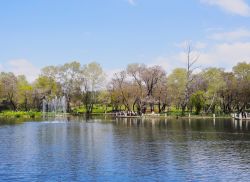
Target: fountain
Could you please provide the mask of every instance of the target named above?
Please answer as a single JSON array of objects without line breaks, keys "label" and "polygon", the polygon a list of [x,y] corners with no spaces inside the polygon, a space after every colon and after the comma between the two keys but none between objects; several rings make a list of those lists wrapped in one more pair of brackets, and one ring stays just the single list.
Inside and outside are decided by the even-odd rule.
[{"label": "fountain", "polygon": [[55,96],[54,98],[50,100],[46,99],[43,99],[42,106],[43,104],[42,108],[43,114],[48,113],[54,113],[56,115],[61,114],[59,113],[65,114],[67,111],[67,103],[66,98],[65,96],[59,97]]}]

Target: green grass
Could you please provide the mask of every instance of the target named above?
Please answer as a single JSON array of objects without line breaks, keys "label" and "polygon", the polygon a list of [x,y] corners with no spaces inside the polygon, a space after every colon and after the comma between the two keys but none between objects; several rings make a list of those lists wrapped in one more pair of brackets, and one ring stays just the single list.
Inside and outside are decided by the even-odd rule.
[{"label": "green grass", "polygon": [[[91,113],[98,114],[105,113],[105,112],[107,113],[112,111],[112,107],[108,107],[106,108],[105,106],[99,105],[94,105],[93,110],[93,112]],[[80,107],[72,108],[73,114],[81,114],[86,113],[86,108],[83,106]]]},{"label": "green grass", "polygon": [[[2,111],[4,112],[0,112],[0,117],[13,118],[40,118],[42,117],[42,113],[41,112],[31,111],[26,112],[22,111],[12,112],[14,111]],[[192,112],[192,113],[186,111],[184,115],[182,115],[182,111],[179,109],[174,108],[176,107],[172,107],[167,109],[169,110],[160,114],[162,115],[160,116],[165,116],[165,114],[170,117],[188,117],[189,115],[189,113],[191,114],[191,117],[213,117],[213,114],[208,114],[202,113],[198,115],[195,114],[195,111]],[[112,112],[112,107],[110,106],[106,107],[106,106],[100,104],[96,104],[93,108],[93,114],[104,114],[105,112],[108,113]],[[72,112],[71,114],[75,115],[82,114],[86,113],[86,108],[83,106],[78,107],[72,108]],[[229,114],[217,113],[216,112],[216,117],[230,117],[230,115]],[[54,113],[47,113],[47,117],[48,116],[54,117]],[[125,110],[125,107],[123,106],[119,109],[124,110]],[[157,114],[157,108],[154,109],[156,109],[155,111]]]},{"label": "green grass", "polygon": [[40,118],[42,114],[40,113],[42,112],[27,111],[29,112],[19,111],[15,111],[17,112],[11,111],[5,111],[0,113],[0,117],[15,118]]},{"label": "green grass", "polygon": [[[189,116],[189,112],[192,117],[213,117],[213,114],[209,113],[210,114],[202,113],[198,114],[200,115],[195,114],[195,110],[192,112],[186,111],[183,116],[181,109],[178,109],[174,107],[168,108],[168,111],[160,113],[164,116],[166,114],[169,116],[173,116],[173,117],[177,116],[181,117],[185,117]],[[106,108],[105,106],[100,104],[95,104],[93,108],[93,114],[101,114],[106,112],[107,113],[113,112],[112,111],[112,107],[110,107],[110,106]],[[84,106],[79,106],[81,107],[76,107],[71,110],[73,110],[73,114],[81,114],[86,113],[86,110]],[[230,115],[221,113],[216,113],[216,117],[230,117]],[[126,110],[124,105],[119,108],[122,110]],[[159,108],[155,107],[155,113],[158,113],[158,109]],[[147,108],[148,113],[150,113],[150,108]]]}]

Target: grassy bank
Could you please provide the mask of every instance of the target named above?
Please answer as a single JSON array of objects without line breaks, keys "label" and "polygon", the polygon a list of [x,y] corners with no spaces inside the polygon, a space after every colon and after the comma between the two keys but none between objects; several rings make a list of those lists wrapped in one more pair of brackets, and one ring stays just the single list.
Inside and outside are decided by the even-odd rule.
[{"label": "grassy bank", "polygon": [[[108,107],[100,105],[94,105],[92,113],[95,114],[111,113],[112,111],[112,107]],[[72,113],[75,114],[82,114],[86,113],[86,108],[83,106],[79,107],[72,108]]]},{"label": "grassy bank", "polygon": [[[186,114],[182,115],[181,111],[171,111],[167,112],[159,114],[152,114],[148,112],[148,113],[143,116],[148,117],[169,118],[213,118],[213,114],[202,114],[196,115],[195,113],[186,112],[184,113]],[[42,112],[28,111],[29,112],[19,111],[15,112],[11,111],[3,111],[5,112],[0,112],[0,118],[42,118],[43,114]],[[98,107],[94,107],[92,115],[108,115],[112,114],[112,108]],[[83,106],[82,108],[80,108],[74,109],[72,113],[69,114],[71,115],[83,115],[87,112],[86,111]],[[216,113],[215,116],[217,118],[229,118],[232,117],[228,114]],[[46,113],[46,116],[49,117],[55,117],[55,113]],[[190,117],[189,117],[189,113],[190,113]],[[137,116],[135,117],[139,117],[141,116]]]},{"label": "grassy bank", "polygon": [[5,111],[0,113],[0,117],[11,118],[41,118],[42,114],[41,112],[27,111],[28,112],[20,111],[15,111],[17,112],[11,111]]}]

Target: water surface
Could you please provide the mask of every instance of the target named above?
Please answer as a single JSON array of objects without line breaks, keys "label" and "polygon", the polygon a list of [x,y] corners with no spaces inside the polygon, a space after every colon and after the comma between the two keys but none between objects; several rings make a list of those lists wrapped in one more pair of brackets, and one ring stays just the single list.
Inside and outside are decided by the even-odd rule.
[{"label": "water surface", "polygon": [[100,118],[87,120],[83,118],[70,118],[66,119],[55,119],[48,121],[33,122],[11,121],[0,119],[0,181],[121,181],[249,181],[250,177],[250,122],[235,122],[231,120],[184,120],[180,119],[176,120],[161,120],[153,119],[149,120]]}]

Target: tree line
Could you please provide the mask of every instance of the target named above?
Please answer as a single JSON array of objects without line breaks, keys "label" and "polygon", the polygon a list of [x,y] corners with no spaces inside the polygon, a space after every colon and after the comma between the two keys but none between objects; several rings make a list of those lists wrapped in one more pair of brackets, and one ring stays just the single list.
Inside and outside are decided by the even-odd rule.
[{"label": "tree line", "polygon": [[207,114],[212,113],[221,113],[228,114],[232,112],[242,112],[247,111],[250,107],[250,63],[245,62],[241,62],[234,66],[231,72],[225,71],[224,69],[213,67],[204,69],[198,73],[194,72],[194,66],[196,59],[190,60],[188,56],[187,68],[176,68],[169,74],[160,66],[147,66],[143,64],[129,64],[126,69],[116,73],[112,76],[111,80],[107,82],[106,75],[100,65],[95,62],[83,65],[78,62],[73,62],[58,66],[49,66],[42,69],[41,73],[33,83],[29,83],[23,75],[17,76],[9,72],[0,72],[0,110],[27,111],[41,111],[43,99],[50,100],[57,96],[65,96],[67,101],[68,108],[68,112],[72,112],[75,108],[84,107],[87,113],[92,113],[95,105],[102,105],[108,107],[112,107],[112,111],[126,110],[135,112],[139,114],[147,112],[157,112],[161,113],[179,109],[183,115],[186,112],[193,112],[197,114],[203,113]]}]

